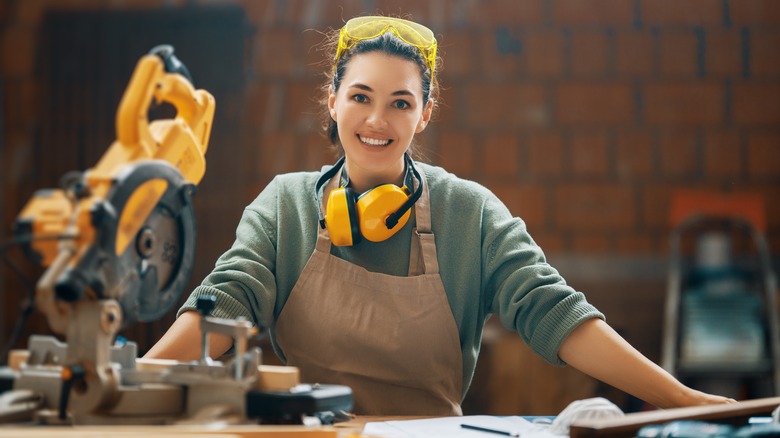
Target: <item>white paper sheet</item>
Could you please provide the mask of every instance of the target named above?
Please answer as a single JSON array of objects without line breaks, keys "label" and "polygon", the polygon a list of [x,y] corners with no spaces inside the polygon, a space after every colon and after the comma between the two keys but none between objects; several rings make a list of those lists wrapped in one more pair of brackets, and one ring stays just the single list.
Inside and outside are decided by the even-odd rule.
[{"label": "white paper sheet", "polygon": [[550,433],[544,426],[537,425],[519,416],[498,417],[494,416],[464,416],[462,417],[447,417],[413,420],[400,420],[380,422],[371,422],[366,424],[362,433],[366,435],[393,438],[426,438],[437,437],[460,438],[499,438],[505,435],[462,428],[462,423],[512,433],[517,433],[523,438],[562,438],[562,436]]}]

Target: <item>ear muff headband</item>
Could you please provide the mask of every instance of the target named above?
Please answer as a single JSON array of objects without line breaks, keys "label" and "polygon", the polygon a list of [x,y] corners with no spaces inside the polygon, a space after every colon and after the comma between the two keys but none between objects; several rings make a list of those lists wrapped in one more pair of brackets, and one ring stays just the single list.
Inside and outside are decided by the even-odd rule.
[{"label": "ear muff headband", "polygon": [[333,244],[337,246],[349,246],[359,243],[361,239],[358,216],[355,206],[356,193],[347,187],[342,186],[331,191],[326,206],[326,214],[323,214],[320,195],[320,191],[326,183],[335,177],[344,164],[346,157],[341,157],[334,165],[319,178],[315,186],[315,199],[318,210],[319,223],[321,228],[327,227]]},{"label": "ear muff headband", "polygon": [[[385,223],[388,229],[394,228],[402,216],[404,216],[412,207],[421,196],[423,188],[423,180],[413,163],[413,161],[408,154],[404,154],[407,162],[407,174],[409,169],[418,182],[418,188],[400,207],[397,211],[389,215],[386,220]],[[404,180],[409,180],[406,176]]]},{"label": "ear muff headband", "polygon": [[[331,191],[324,216],[321,208],[320,189],[337,174],[344,164],[344,157],[338,160],[334,166],[322,175],[315,185],[315,198],[318,208],[320,227],[327,227],[333,244],[337,246],[345,246],[357,244],[363,238],[376,242],[386,240],[405,225],[411,214],[411,208],[421,195],[423,182],[410,157],[406,153],[407,173],[404,179],[409,186],[414,184],[410,174],[418,181],[418,188],[409,196],[407,185],[401,188],[393,184],[382,184],[358,196],[344,184],[340,187]],[[342,180],[347,180],[343,171]]]}]

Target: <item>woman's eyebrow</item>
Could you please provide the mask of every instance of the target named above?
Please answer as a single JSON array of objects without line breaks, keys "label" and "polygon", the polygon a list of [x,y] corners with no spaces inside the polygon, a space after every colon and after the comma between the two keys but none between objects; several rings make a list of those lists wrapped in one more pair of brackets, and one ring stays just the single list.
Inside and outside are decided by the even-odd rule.
[{"label": "woman's eyebrow", "polygon": [[355,83],[350,85],[350,88],[357,88],[366,91],[371,92],[375,91],[372,88],[367,85],[360,83]]},{"label": "woman's eyebrow", "polygon": [[[357,88],[369,92],[374,92],[374,90],[369,86],[365,84],[359,83],[356,83],[349,85],[349,88]],[[391,93],[394,96],[415,96],[410,90],[402,89]]]}]

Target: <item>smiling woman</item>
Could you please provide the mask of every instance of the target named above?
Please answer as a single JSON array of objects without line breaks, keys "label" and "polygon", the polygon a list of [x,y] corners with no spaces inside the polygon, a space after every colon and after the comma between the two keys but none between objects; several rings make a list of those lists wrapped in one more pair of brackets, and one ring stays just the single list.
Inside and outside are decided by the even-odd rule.
[{"label": "smiling woman", "polygon": [[361,192],[383,183],[392,182],[402,186],[405,165],[404,156],[416,134],[422,132],[430,119],[433,102],[424,103],[418,66],[399,57],[376,51],[354,58],[347,69],[338,89],[332,87],[329,92],[328,103],[329,112],[337,128],[341,146],[347,158],[345,165],[355,190]]},{"label": "smiling woman", "polygon": [[[561,365],[566,363],[660,407],[729,402],[724,398],[690,390],[630,346],[604,322],[604,316],[549,265],[520,218],[513,217],[503,203],[485,187],[410,157],[415,135],[426,129],[436,102],[436,42],[431,31],[415,22],[387,17],[361,17],[349,21],[332,40],[332,70],[325,89],[327,114],[326,135],[342,156],[336,164],[317,171],[278,175],[243,212],[233,246],[220,257],[215,267],[180,309],[178,319],[147,356],[183,360],[199,358],[196,298],[213,294],[217,303],[212,316],[227,318],[246,317],[257,326],[269,328],[274,351],[285,363],[298,367],[304,381],[347,385],[352,388],[358,415],[462,415],[461,404],[473,377],[485,323],[493,313],[546,361]],[[222,354],[231,346],[228,340],[210,342],[210,356]]]}]

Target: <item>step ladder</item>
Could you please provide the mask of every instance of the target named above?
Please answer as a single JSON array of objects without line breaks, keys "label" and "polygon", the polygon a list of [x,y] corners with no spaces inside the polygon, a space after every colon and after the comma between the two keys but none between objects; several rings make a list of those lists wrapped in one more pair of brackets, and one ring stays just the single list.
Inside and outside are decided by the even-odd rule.
[{"label": "step ladder", "polygon": [[772,269],[771,258],[764,234],[766,229],[763,198],[750,194],[726,194],[698,191],[681,191],[673,194],[670,207],[670,219],[672,227],[661,358],[661,366],[684,383],[697,389],[739,399],[780,396],[780,326],[777,303],[777,281]]}]

